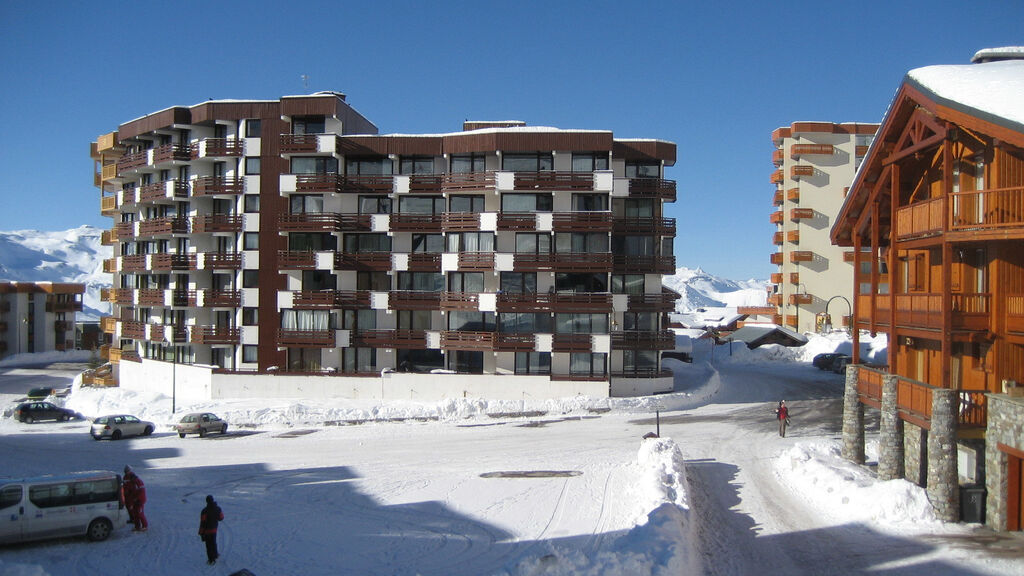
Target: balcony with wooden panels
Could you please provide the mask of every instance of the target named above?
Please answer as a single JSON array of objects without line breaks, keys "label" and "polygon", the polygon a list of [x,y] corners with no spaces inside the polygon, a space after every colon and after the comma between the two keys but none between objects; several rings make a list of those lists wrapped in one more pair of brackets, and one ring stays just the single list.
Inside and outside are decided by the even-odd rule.
[{"label": "balcony with wooden panels", "polygon": [[674,256],[640,255],[622,255],[616,254],[613,258],[613,271],[627,273],[642,273],[673,274],[676,270]]},{"label": "balcony with wooden panels", "polygon": [[810,165],[795,165],[790,167],[790,177],[793,179],[805,178],[814,176],[815,172],[815,168]]},{"label": "balcony with wooden panels", "polygon": [[786,191],[786,196],[788,201],[796,203],[799,203],[800,199],[800,188],[792,188]]},{"label": "balcony with wooden panels", "polygon": [[784,162],[785,158],[784,149],[776,149],[772,151],[772,161],[775,166],[780,167]]},{"label": "balcony with wooden panels", "polygon": [[554,310],[554,293],[540,292],[502,292],[497,294],[496,299],[496,311],[500,313],[503,312],[550,312]]},{"label": "balcony with wooden panels", "polygon": [[208,252],[202,254],[203,264],[203,269],[208,270],[238,270],[242,269],[243,263],[243,257],[241,252]]},{"label": "balcony with wooden panels", "polygon": [[203,301],[203,307],[210,308],[236,308],[241,306],[241,290],[235,289],[206,289],[202,291]]},{"label": "balcony with wooden panels", "polygon": [[898,208],[896,218],[896,239],[903,240],[919,237],[941,234],[945,227],[945,209],[946,205],[944,196],[919,202]]},{"label": "balcony with wooden panels", "polygon": [[592,191],[594,187],[593,173],[585,172],[581,173],[569,172],[543,171],[539,172],[514,172],[514,190],[519,191]]},{"label": "balcony with wooden panels", "polygon": [[767,303],[775,307],[778,307],[782,305],[782,294],[774,294],[767,297]]},{"label": "balcony with wooden panels", "polygon": [[117,230],[116,228],[108,230],[103,230],[101,233],[101,245],[107,246],[111,246],[118,242]]},{"label": "balcony with wooden panels", "polygon": [[798,244],[800,240],[800,230],[791,230],[786,232],[786,241],[794,244]]},{"label": "balcony with wooden panels", "polygon": [[611,332],[611,343],[612,349],[649,350],[673,350],[675,346],[675,333],[670,330],[658,330],[654,331],[638,330],[628,330]]},{"label": "balcony with wooden panels", "polygon": [[780,272],[770,274],[770,284],[779,284],[783,283],[784,274]]},{"label": "balcony with wooden panels", "polygon": [[182,200],[188,198],[189,187],[188,182],[176,179],[157,182],[141,186],[138,190],[138,203],[153,202],[165,200]]},{"label": "balcony with wooden panels", "polygon": [[445,217],[443,213],[431,214],[393,213],[390,217],[390,231],[395,232],[403,232],[440,233],[444,232]]},{"label": "balcony with wooden panels", "polygon": [[197,269],[197,254],[152,254],[150,266],[153,271],[188,271]]},{"label": "balcony with wooden panels", "polygon": [[117,164],[115,160],[111,162],[103,164],[100,168],[99,176],[101,182],[105,182],[116,179],[118,176]]},{"label": "balcony with wooden panels", "polygon": [[[442,175],[441,186],[441,192],[447,192],[472,191],[487,191],[495,189],[495,176],[493,172],[473,172],[471,173],[447,173]],[[413,181],[415,177],[410,177],[410,191],[414,190],[413,185]]]},{"label": "balcony with wooden panels", "polygon": [[335,331],[330,329],[322,330],[291,330],[279,329],[277,337],[277,346],[282,347],[309,348],[335,348],[336,344]]},{"label": "balcony with wooden panels", "polygon": [[612,232],[618,234],[628,234],[632,233],[651,234],[661,236],[675,236],[676,232],[676,218],[641,217],[614,218],[612,224]]},{"label": "balcony with wooden panels", "polygon": [[942,295],[929,293],[911,293],[909,294],[897,294],[893,295],[895,303],[895,321],[897,325],[904,327],[911,327],[937,329],[943,329],[942,306]]},{"label": "balcony with wooden panels", "polygon": [[557,352],[590,352],[592,348],[592,334],[570,334],[553,334],[552,341],[552,351]]},{"label": "balcony with wooden panels", "polygon": [[170,293],[170,302],[172,307],[197,307],[197,291],[193,289],[173,289]]},{"label": "balcony with wooden panels", "polygon": [[396,330],[379,329],[375,330],[357,330],[352,333],[350,338],[351,346],[355,347],[417,349],[427,349],[427,340],[426,331],[420,330]]},{"label": "balcony with wooden panels", "polygon": [[371,305],[370,290],[304,290],[292,292],[292,307],[296,309],[306,309],[310,310],[325,309],[369,309]]},{"label": "balcony with wooden panels", "polygon": [[148,150],[143,150],[122,156],[117,162],[116,169],[119,174],[136,171],[140,167],[147,165],[148,161]]},{"label": "balcony with wooden panels", "polygon": [[499,212],[497,219],[497,229],[500,231],[535,231],[537,228],[536,216],[532,213],[523,213]]},{"label": "balcony with wooden panels", "polygon": [[118,208],[116,196],[100,196],[101,203],[100,210],[102,215],[107,216],[112,216]]},{"label": "balcony with wooden panels", "polygon": [[153,166],[159,166],[165,164],[185,163],[192,160],[192,150],[189,144],[166,144],[168,145],[159,146],[153,149]]},{"label": "balcony with wooden panels", "polygon": [[544,271],[567,272],[612,272],[613,257],[609,251],[599,253],[514,253],[513,271]]},{"label": "balcony with wooden panels", "polygon": [[119,288],[113,290],[116,303],[122,306],[134,306],[136,303],[136,292],[134,289],[126,288]]},{"label": "balcony with wooden panels", "polygon": [[950,204],[950,229],[954,231],[977,230],[1003,231],[1012,228],[1024,226],[1024,187],[1005,188],[952,193]]},{"label": "balcony with wooden panels", "polygon": [[440,335],[441,339],[440,345],[443,350],[461,350],[465,351],[484,350],[493,350],[497,333],[490,331],[452,330],[443,330]]},{"label": "balcony with wooden panels", "polygon": [[126,320],[121,323],[121,337],[126,338],[142,340],[146,339],[148,334],[147,325],[142,322],[131,320]]},{"label": "balcony with wooden panels", "polygon": [[795,315],[785,315],[784,320],[784,325],[790,328],[794,329],[798,328],[798,317]]},{"label": "balcony with wooden panels", "polygon": [[770,223],[778,225],[783,223],[784,219],[784,212],[781,210],[771,212],[770,217]]},{"label": "balcony with wooden panels", "polygon": [[796,160],[802,156],[815,155],[832,156],[835,151],[834,146],[830,144],[793,144],[790,149],[790,158]]},{"label": "balcony with wooden panels", "polygon": [[634,312],[640,311],[671,312],[675,310],[675,303],[679,296],[678,294],[668,291],[657,293],[630,294],[628,298],[627,310]]},{"label": "balcony with wooden panels", "polygon": [[290,232],[331,232],[340,231],[341,225],[339,214],[331,212],[322,212],[318,213],[304,213],[282,214],[278,215],[278,231],[283,233]]},{"label": "balcony with wooden panels", "polygon": [[135,230],[135,222],[131,221],[126,222],[119,222],[114,225],[114,234],[120,242],[121,241],[129,240],[136,237]]},{"label": "balcony with wooden panels", "polygon": [[494,260],[495,256],[493,252],[460,252],[458,255],[458,271],[478,271],[485,272],[494,270]]},{"label": "balcony with wooden panels", "polygon": [[388,304],[388,308],[392,310],[435,310],[439,309],[442,296],[441,292],[403,290],[394,290],[389,292]]},{"label": "balcony with wooden panels", "polygon": [[774,245],[782,245],[784,241],[784,231],[778,231],[773,233],[772,242]]},{"label": "balcony with wooden panels", "polygon": [[613,218],[611,212],[557,212],[552,215],[552,229],[556,232],[610,232],[612,229]]},{"label": "balcony with wooden panels", "polygon": [[387,194],[393,191],[393,176],[387,175],[352,175],[348,176],[330,173],[322,174],[296,174],[296,193],[307,194],[315,193],[358,194]]},{"label": "balcony with wooden panels", "polygon": [[208,214],[206,215],[197,215],[192,218],[192,233],[229,233],[236,234],[242,232],[244,216],[236,214]]},{"label": "balcony with wooden panels", "polygon": [[815,219],[815,213],[813,209],[809,208],[794,208],[790,210],[790,220],[795,221],[807,219]]},{"label": "balcony with wooden panels", "polygon": [[800,293],[796,294],[790,294],[788,299],[788,303],[792,305],[807,305],[812,304],[814,299],[813,295],[804,293]]},{"label": "balcony with wooden panels", "polygon": [[117,258],[110,258],[102,260],[102,269],[104,273],[114,273],[118,271]]},{"label": "balcony with wooden panels", "polygon": [[[901,419],[905,420],[925,429],[931,429],[934,390],[941,389],[924,382],[912,379],[896,374],[896,408]],[[958,429],[975,429],[987,427],[987,407],[986,390],[957,390],[956,401],[953,411],[957,419],[956,424]],[[862,403],[879,409],[881,405],[883,378],[891,375],[883,370],[862,366],[858,370],[857,390],[859,399]]]},{"label": "balcony with wooden panels", "polygon": [[213,196],[236,196],[245,193],[245,178],[237,176],[230,177],[222,176],[202,176],[192,180],[192,195],[196,197]]},{"label": "balcony with wooden panels", "polygon": [[475,311],[479,309],[479,294],[472,292],[458,292],[446,291],[441,293],[439,304],[439,309],[446,311]]},{"label": "balcony with wooden panels", "polygon": [[629,196],[636,198],[657,198],[669,202],[674,202],[676,199],[676,182],[673,180],[668,180],[653,178],[633,178],[629,180]]},{"label": "balcony with wooden panels", "polygon": [[1013,333],[1020,334],[1024,333],[1024,293],[1020,292],[1011,292],[1006,295],[1005,304],[1005,320],[1006,330]]},{"label": "balcony with wooden panels", "polygon": [[790,262],[796,263],[803,262],[810,262],[814,260],[814,253],[811,251],[791,251],[790,254]]},{"label": "balcony with wooden panels", "polygon": [[771,264],[778,265],[782,265],[784,262],[784,253],[780,252],[775,252],[770,255],[770,260]]},{"label": "balcony with wooden panels", "polygon": [[455,232],[466,231],[471,232],[480,230],[480,214],[476,213],[450,212],[445,212],[443,215],[444,219],[443,224],[444,231],[449,232]]},{"label": "balcony with wooden panels", "polygon": [[229,138],[206,138],[201,140],[195,148],[195,152],[194,156],[198,158],[231,158],[244,156],[244,139],[233,137]]},{"label": "balcony with wooden panels", "polygon": [[341,270],[372,271],[389,271],[392,267],[392,256],[391,252],[363,252],[359,253],[337,252],[334,256],[334,270]]},{"label": "balcony with wooden panels", "polygon": [[166,304],[165,289],[140,289],[138,292],[138,305],[143,306],[165,306]]},{"label": "balcony with wooden panels", "polygon": [[552,296],[553,311],[571,313],[610,313],[612,309],[612,294],[603,292],[555,292]]},{"label": "balcony with wooden panels", "polygon": [[799,284],[800,280],[800,274],[797,272],[793,272],[789,274],[789,283],[792,284]]},{"label": "balcony with wooden panels", "polygon": [[773,196],[773,206],[781,206],[784,202],[785,198],[782,190],[777,188]]},{"label": "balcony with wooden panels", "polygon": [[771,173],[770,178],[770,184],[781,184],[785,181],[785,176],[784,172],[781,168]]},{"label": "balcony with wooden panels", "polygon": [[216,345],[238,345],[240,342],[240,329],[236,327],[206,326],[191,326],[190,341],[195,344]]},{"label": "balcony with wooden panels", "polygon": [[117,318],[110,316],[104,316],[100,318],[100,327],[101,331],[107,334],[113,334],[116,330]]},{"label": "balcony with wooden panels", "polygon": [[871,146],[865,145],[856,145],[855,148],[855,153],[856,157],[861,157],[866,156],[870,147]]},{"label": "balcony with wooden panels", "polygon": [[407,267],[408,271],[433,272],[441,272],[441,253],[412,253],[408,254]]},{"label": "balcony with wooden panels", "polygon": [[316,269],[317,263],[316,253],[312,251],[302,250],[279,250],[277,254],[277,264],[279,269],[284,270],[295,270]]},{"label": "balcony with wooden panels", "polygon": [[[103,302],[116,303],[116,292],[112,288],[106,287],[100,287],[100,300]],[[0,332],[4,332],[1,329]]]},{"label": "balcony with wooden panels", "polygon": [[527,352],[535,350],[536,344],[536,337],[534,334],[506,333],[499,332],[494,335],[493,349],[496,351],[511,352],[518,352],[523,351]]},{"label": "balcony with wooden panels", "polygon": [[185,217],[164,217],[160,218],[152,218],[139,221],[138,237],[150,237],[175,234],[184,235],[189,234],[189,220]]}]

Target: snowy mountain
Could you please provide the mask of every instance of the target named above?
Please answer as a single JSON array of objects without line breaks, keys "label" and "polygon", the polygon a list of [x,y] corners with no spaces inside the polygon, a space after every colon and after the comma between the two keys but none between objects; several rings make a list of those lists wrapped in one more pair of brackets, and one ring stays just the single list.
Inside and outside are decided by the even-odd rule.
[{"label": "snowy mountain", "polygon": [[94,319],[110,314],[110,305],[100,299],[100,287],[109,287],[112,277],[102,271],[102,261],[113,256],[111,247],[101,245],[101,229],[90,226],[82,226],[71,230],[51,232],[32,230],[0,232],[0,280],[8,281],[55,282],[81,283],[86,285],[86,292],[83,296],[83,312],[78,315],[78,319]]},{"label": "snowy mountain", "polygon": [[674,275],[663,277],[663,285],[680,293],[683,297],[677,302],[676,311],[681,312],[692,311],[703,308],[750,306],[765,306],[767,301],[767,281],[751,279],[743,281],[733,281],[708,274],[699,268],[695,269],[679,267]]}]

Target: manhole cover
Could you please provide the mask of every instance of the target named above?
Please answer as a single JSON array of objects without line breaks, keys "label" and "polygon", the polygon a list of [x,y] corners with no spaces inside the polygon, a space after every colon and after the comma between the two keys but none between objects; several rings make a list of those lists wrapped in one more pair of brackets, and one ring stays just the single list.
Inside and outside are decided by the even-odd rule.
[{"label": "manhole cover", "polygon": [[574,470],[566,471],[551,471],[540,470],[536,471],[503,471],[483,473],[479,476],[483,478],[539,478],[568,477],[579,476],[583,472]]}]

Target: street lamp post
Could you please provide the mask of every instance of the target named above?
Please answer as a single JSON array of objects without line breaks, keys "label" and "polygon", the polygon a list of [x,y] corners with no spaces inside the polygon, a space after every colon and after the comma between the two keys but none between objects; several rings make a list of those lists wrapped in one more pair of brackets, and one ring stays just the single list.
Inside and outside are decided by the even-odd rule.
[{"label": "street lamp post", "polygon": [[827,301],[825,309],[826,321],[830,327],[831,323],[830,317],[828,313],[829,305],[832,301],[836,299],[840,299],[847,303],[848,309],[848,315],[847,317],[852,319],[852,306],[849,300],[845,297],[841,295],[837,295],[832,297]]}]

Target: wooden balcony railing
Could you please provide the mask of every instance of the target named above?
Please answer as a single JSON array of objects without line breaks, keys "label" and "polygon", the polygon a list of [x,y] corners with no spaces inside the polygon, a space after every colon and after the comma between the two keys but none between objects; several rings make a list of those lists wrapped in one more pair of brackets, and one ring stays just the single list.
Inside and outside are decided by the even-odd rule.
[{"label": "wooden balcony railing", "polygon": [[885,372],[877,369],[861,366],[858,372],[857,388],[859,397],[862,402],[876,408],[880,408],[882,391],[882,378]]},{"label": "wooden balcony railing", "polygon": [[790,261],[795,263],[800,262],[810,262],[814,260],[814,253],[811,251],[791,251],[790,254]]},{"label": "wooden balcony railing", "polygon": [[390,217],[390,230],[394,232],[409,232],[440,233],[444,231],[445,218],[443,213],[433,214],[393,213]]},{"label": "wooden balcony railing", "polygon": [[493,350],[496,337],[496,333],[488,331],[450,330],[443,330],[441,333],[441,348],[448,350]]},{"label": "wooden balcony railing", "polygon": [[118,239],[116,228],[108,230],[103,230],[101,233],[101,245],[110,246],[116,243]]},{"label": "wooden balcony railing", "polygon": [[131,306],[135,304],[135,290],[131,289],[119,288],[113,290],[115,301],[122,306]]},{"label": "wooden balcony railing", "polygon": [[121,325],[121,335],[123,338],[140,339],[145,339],[147,335],[147,327],[145,323],[132,320],[124,320]]},{"label": "wooden balcony railing", "polygon": [[141,237],[148,237],[160,235],[185,234],[189,234],[189,220],[184,217],[175,217],[171,218],[155,218],[139,221],[139,231],[138,235]]},{"label": "wooden balcony railing", "polygon": [[786,195],[787,199],[791,202],[798,203],[800,200],[800,188],[792,188],[786,191]]},{"label": "wooden balcony railing", "polygon": [[278,346],[285,347],[310,348],[332,348],[336,347],[335,331],[330,329],[320,330],[291,330],[279,329],[277,341]]},{"label": "wooden balcony railing", "polygon": [[611,345],[613,349],[650,350],[672,350],[675,346],[675,333],[669,330],[653,331],[635,330],[637,331],[616,331],[611,333]]},{"label": "wooden balcony railing", "polygon": [[790,243],[798,244],[800,240],[800,230],[789,230],[786,234],[786,241]]},{"label": "wooden balcony railing", "polygon": [[813,295],[804,293],[798,294],[790,294],[788,300],[790,305],[807,305],[813,303]]},{"label": "wooden balcony railing", "polygon": [[613,271],[627,273],[646,273],[671,274],[675,272],[675,261],[674,256],[640,255],[624,255],[616,254],[613,258]]},{"label": "wooden balcony railing", "polygon": [[588,191],[593,190],[594,184],[593,173],[588,173],[544,171],[540,172],[515,172],[514,181],[514,189],[520,191],[524,190],[537,191]]},{"label": "wooden balcony railing", "polygon": [[120,173],[133,170],[148,163],[148,150],[143,150],[138,152],[122,156],[117,162],[117,172]]},{"label": "wooden balcony railing", "polygon": [[164,289],[140,289],[138,292],[138,304],[141,306],[165,306],[166,299]]},{"label": "wooden balcony railing", "polygon": [[986,395],[987,391],[983,390],[976,391],[970,390],[960,390],[958,396],[958,404],[957,408],[958,424],[961,428],[987,428],[987,399]]},{"label": "wooden balcony railing", "polygon": [[630,294],[628,300],[628,311],[649,311],[670,312],[674,310],[675,302],[678,299],[679,295],[671,292],[664,292],[660,293]]},{"label": "wooden balcony railing", "polygon": [[527,253],[515,253],[514,258],[514,271],[521,271],[587,272],[612,272],[613,256],[608,252],[597,252],[595,253],[543,253],[539,254]]},{"label": "wooden balcony railing", "polygon": [[773,234],[772,243],[775,245],[782,245],[784,241],[784,236],[785,236],[783,231],[778,231]]},{"label": "wooden balcony railing", "polygon": [[549,312],[554,310],[554,304],[555,294],[546,292],[531,292],[515,293],[503,292],[496,295],[496,306],[497,312]]},{"label": "wooden balcony railing", "polygon": [[770,255],[770,263],[776,265],[782,265],[784,262],[784,252],[775,252]]},{"label": "wooden balcony railing", "polygon": [[106,213],[115,211],[117,208],[117,198],[114,196],[101,196],[101,213]]},{"label": "wooden balcony railing", "polygon": [[789,283],[794,284],[799,284],[800,282],[800,274],[797,272],[791,272],[789,275]]},{"label": "wooden balcony railing", "polygon": [[780,272],[770,274],[770,284],[779,284],[783,283],[784,274]]},{"label": "wooden balcony railing", "polygon": [[340,231],[341,225],[340,218],[337,213],[329,212],[323,212],[319,213],[308,213],[280,214],[278,218],[278,232],[329,232]]},{"label": "wooden balcony railing", "polygon": [[279,140],[280,152],[284,154],[305,153],[316,152],[320,151],[319,141],[321,136],[327,136],[319,134],[281,134]]},{"label": "wooden balcony railing", "polygon": [[613,219],[611,212],[559,212],[552,215],[552,229],[556,232],[608,232],[612,230]]},{"label": "wooden balcony railing", "polygon": [[781,206],[784,202],[785,196],[784,198],[783,190],[777,189],[773,195],[773,206]]},{"label": "wooden balcony railing", "polygon": [[770,176],[770,183],[775,184],[782,184],[785,179],[785,175],[783,169],[780,168],[772,172]]},{"label": "wooden balcony railing", "polygon": [[912,293],[910,294],[895,294],[896,322],[898,326],[942,329],[942,295],[931,293]]},{"label": "wooden balcony railing", "polygon": [[192,158],[192,151],[190,145],[186,144],[169,144],[153,148],[153,166],[170,162],[189,162]]},{"label": "wooden balcony railing", "polygon": [[573,334],[554,334],[552,340],[552,350],[556,352],[590,352],[592,347],[592,334]]},{"label": "wooden balcony railing", "polygon": [[183,199],[188,197],[188,182],[176,180],[162,181],[145,185],[138,189],[138,202],[153,202],[172,198],[177,199]]},{"label": "wooden balcony railing", "polygon": [[333,290],[304,290],[292,292],[292,307],[298,309],[368,309],[370,305],[370,291],[363,290],[355,291]]},{"label": "wooden balcony railing", "polygon": [[497,219],[497,227],[499,231],[531,231],[536,230],[536,216],[532,213],[527,214],[525,213],[500,212]]},{"label": "wooden balcony railing", "polygon": [[443,227],[446,232],[475,231],[480,230],[480,214],[473,213],[447,212],[443,214]]},{"label": "wooden balcony railing", "polygon": [[238,233],[242,231],[243,227],[243,216],[235,214],[210,214],[204,215],[194,216],[192,220],[192,233]]},{"label": "wooden balcony railing", "polygon": [[376,252],[354,253],[339,252],[334,255],[334,267],[336,270],[379,271],[387,271],[391,270],[392,264],[392,254],[389,252]]},{"label": "wooden balcony railing", "polygon": [[412,253],[408,255],[407,267],[409,271],[427,271],[440,272],[441,268],[441,253]]},{"label": "wooden balcony railing", "polygon": [[536,344],[536,338],[534,334],[503,333],[496,333],[494,338],[493,349],[497,351],[513,352],[518,351],[534,351]]},{"label": "wooden balcony railing", "polygon": [[243,264],[242,252],[208,252],[203,254],[203,268],[207,270],[237,270],[241,269]]},{"label": "wooden balcony railing", "polygon": [[940,233],[944,230],[945,206],[945,198],[940,197],[935,199],[927,200],[902,207],[897,210],[896,233],[897,239],[903,239]]},{"label": "wooden balcony railing", "polygon": [[442,293],[438,292],[403,290],[395,290],[389,292],[389,302],[388,307],[392,310],[439,310]]},{"label": "wooden balcony railing", "polygon": [[351,344],[355,347],[421,349],[427,349],[426,332],[421,330],[357,330],[351,334]]},{"label": "wooden balcony railing", "polygon": [[790,220],[794,221],[806,219],[812,219],[815,217],[815,213],[813,209],[809,208],[794,208],[790,210]]},{"label": "wooden balcony railing", "polygon": [[283,270],[306,269],[316,269],[316,253],[312,251],[300,251],[278,250],[278,267]]},{"label": "wooden balcony railing", "polygon": [[147,255],[137,254],[135,255],[129,255],[121,257],[121,270],[127,272],[143,272],[147,271]]},{"label": "wooden balcony railing", "polygon": [[1024,333],[1024,293],[1014,292],[1006,295],[1005,310],[1006,308],[1006,329],[1011,332]]},{"label": "wooden balcony railing", "polygon": [[834,155],[834,146],[830,144],[793,144],[790,149],[790,157],[793,159],[797,159],[801,156],[810,155]]},{"label": "wooden balcony railing", "polygon": [[117,318],[110,316],[105,316],[100,318],[100,328],[102,332],[110,334],[116,331]]},{"label": "wooden balcony railing", "polygon": [[815,168],[810,165],[792,165],[790,171],[790,177],[794,179],[798,179],[802,177],[809,177],[813,176],[815,172]]},{"label": "wooden balcony railing", "polygon": [[770,223],[778,225],[782,223],[784,219],[784,213],[781,209],[770,214]]},{"label": "wooden balcony railing", "polygon": [[932,391],[934,387],[926,383],[899,376],[897,376],[897,409],[903,413],[906,419],[925,428],[930,430],[933,400]]},{"label": "wooden balcony railing", "polygon": [[633,178],[629,180],[629,197],[653,197],[662,199],[670,202],[674,202],[676,198],[676,182],[673,180],[666,180],[654,178]]},{"label": "wooden balcony railing", "polygon": [[330,173],[323,174],[296,174],[296,192],[301,193],[347,193],[351,194],[382,193],[390,193],[393,188],[393,177],[389,175],[363,175],[347,176]]},{"label": "wooden balcony railing", "polygon": [[458,269],[461,271],[491,271],[494,267],[494,252],[460,252],[458,258]]},{"label": "wooden balcony railing", "polygon": [[[244,155],[244,140],[237,138],[207,138],[202,141],[205,143],[205,157],[221,158],[222,157],[238,157]],[[198,146],[196,151],[198,152]]]},{"label": "wooden balcony railing", "polygon": [[1024,186],[1008,188],[955,193],[951,195],[950,207],[950,228],[954,230],[985,228],[1000,228],[1024,226]]},{"label": "wooden balcony railing", "polygon": [[204,326],[192,326],[190,341],[196,344],[219,345],[236,345],[240,343],[240,329],[236,327]]},{"label": "wooden balcony railing", "polygon": [[614,218],[612,225],[613,233],[622,234],[635,233],[652,234],[662,236],[675,236],[676,232],[676,218],[671,218],[635,217],[637,218]]},{"label": "wooden balcony railing", "polygon": [[551,299],[553,309],[559,312],[578,313],[609,313],[612,309],[612,294],[604,292],[554,292]]},{"label": "wooden balcony railing", "polygon": [[120,240],[129,240],[135,237],[135,222],[130,221],[128,222],[119,222],[114,225],[114,235]]},{"label": "wooden balcony railing", "polygon": [[197,254],[153,254],[151,257],[151,270],[179,270],[184,271],[197,269]]},{"label": "wooden balcony railing", "polygon": [[983,293],[971,294],[955,293],[951,295],[952,305],[952,320],[953,328],[972,330],[984,330],[988,328],[990,320],[989,316],[991,308],[991,294]]},{"label": "wooden balcony railing", "polygon": [[230,195],[236,196],[245,192],[245,179],[241,177],[203,176],[192,181],[192,196],[203,196]]},{"label": "wooden balcony railing", "polygon": [[776,167],[780,167],[784,163],[785,157],[784,150],[780,148],[772,151],[772,162]]},{"label": "wooden balcony railing", "polygon": [[479,294],[470,292],[455,292],[447,291],[441,293],[439,309],[447,311],[459,310],[474,311],[479,309]]},{"label": "wooden balcony railing", "polygon": [[[493,190],[495,185],[495,177],[493,172],[475,172],[473,173],[450,173],[444,174],[442,181],[442,191],[445,192],[475,190]],[[412,187],[412,181],[409,186]]]},{"label": "wooden balcony railing", "polygon": [[241,306],[241,290],[235,289],[207,289],[202,291],[203,297],[203,307],[211,307],[236,308]]}]

